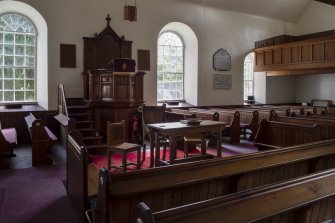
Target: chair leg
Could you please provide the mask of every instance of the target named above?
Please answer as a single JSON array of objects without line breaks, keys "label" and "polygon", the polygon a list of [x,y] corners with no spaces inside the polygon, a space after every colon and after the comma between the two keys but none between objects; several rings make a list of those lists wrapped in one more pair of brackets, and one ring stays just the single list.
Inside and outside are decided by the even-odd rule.
[{"label": "chair leg", "polygon": [[127,169],[126,162],[126,154],[124,151],[122,154],[122,167],[124,172],[126,172],[126,167]]},{"label": "chair leg", "polygon": [[146,157],[146,144],[143,144],[143,150],[142,161],[140,162],[144,162]]},{"label": "chair leg", "polygon": [[188,143],[184,141],[184,157],[188,157]]},{"label": "chair leg", "polygon": [[110,149],[107,149],[107,167],[109,171],[111,168],[111,153]]},{"label": "chair leg", "polygon": [[163,160],[165,160],[166,156],[166,146],[164,146],[163,149]]},{"label": "chair leg", "polygon": [[141,161],[140,157],[141,153],[141,148],[139,147],[137,151],[137,169],[140,169]]},{"label": "chair leg", "polygon": [[155,147],[151,148],[150,146],[150,168],[153,168],[155,165]]}]

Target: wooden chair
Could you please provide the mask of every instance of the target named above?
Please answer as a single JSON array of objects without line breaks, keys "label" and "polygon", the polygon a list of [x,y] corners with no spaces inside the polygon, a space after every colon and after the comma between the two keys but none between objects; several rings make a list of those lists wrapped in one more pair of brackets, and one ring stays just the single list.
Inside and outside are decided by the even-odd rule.
[{"label": "wooden chair", "polygon": [[[161,106],[146,106],[143,104],[140,109],[140,112],[142,112],[142,128],[143,132],[142,136],[143,142],[143,156],[142,161],[143,163],[145,159],[146,145],[156,145],[155,139],[153,134],[151,133],[149,127],[148,129],[147,124],[160,123],[165,123],[166,119],[165,115],[166,103]],[[169,140],[163,135],[159,135],[160,141],[159,139],[160,143],[159,147],[163,146],[163,160],[165,159],[166,155],[166,148],[169,144]],[[151,164],[153,164],[154,156],[154,149],[149,152],[151,153],[150,154]]]},{"label": "wooden chair", "polygon": [[[123,119],[121,122],[117,123],[111,123],[109,120],[107,123],[107,154],[108,158],[107,159],[107,163],[108,169],[114,168],[126,171],[128,165],[136,165],[138,170],[140,167],[141,162],[140,161],[141,145],[125,142],[125,122]],[[117,153],[121,153],[122,155],[122,165],[118,166],[115,166],[111,164],[111,158],[112,152]],[[127,161],[126,157],[127,153],[132,152],[137,150],[137,163],[135,163]]]},{"label": "wooden chair", "polygon": [[[189,146],[192,145],[196,146],[196,144],[205,144],[205,139],[203,135],[202,134],[194,133],[195,134],[190,134],[184,135],[184,157],[188,157],[189,156],[188,154],[189,150]],[[192,119],[196,119],[196,115],[197,114],[193,113],[190,118]]]},{"label": "wooden chair", "polygon": [[[194,134],[184,135],[184,157],[188,157],[189,144],[190,145],[200,144],[203,146],[208,146],[208,143],[211,138],[215,136],[206,134],[208,135],[200,134],[202,135],[195,133],[197,134]],[[219,114],[218,112],[214,112],[212,116],[212,120],[215,121],[219,121]],[[191,114],[191,118],[194,119],[197,117],[196,114]],[[217,137],[216,135],[215,137]],[[203,145],[204,144],[206,145]]]}]

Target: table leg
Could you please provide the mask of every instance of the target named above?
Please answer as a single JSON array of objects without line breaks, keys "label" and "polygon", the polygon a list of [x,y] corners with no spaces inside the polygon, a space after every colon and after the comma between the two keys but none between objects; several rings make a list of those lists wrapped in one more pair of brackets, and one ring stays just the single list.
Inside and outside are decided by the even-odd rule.
[{"label": "table leg", "polygon": [[109,171],[111,168],[111,153],[110,149],[107,148],[107,167]]},{"label": "table leg", "polygon": [[150,168],[154,167],[155,162],[154,157],[155,157],[154,154],[154,140],[155,136],[153,132],[151,130],[149,134],[150,134],[149,138],[150,136]]},{"label": "table leg", "polygon": [[205,137],[205,133],[201,133],[201,155],[205,155],[206,153],[206,144]]},{"label": "table leg", "polygon": [[170,140],[169,145],[170,143],[170,164],[173,164],[175,159],[176,159],[176,136],[173,134],[169,135],[170,139],[168,140]]},{"label": "table leg", "polygon": [[222,136],[221,138],[222,132],[223,130],[221,126],[218,128],[217,137],[217,157],[222,157],[221,146],[221,140]]},{"label": "table leg", "polygon": [[122,155],[122,164],[123,170],[125,173],[127,169],[125,168],[127,168],[126,161],[126,152],[123,152]]},{"label": "table leg", "polygon": [[156,152],[155,157],[155,166],[158,167],[160,166],[160,143],[159,136],[158,132],[155,132],[155,154]]}]

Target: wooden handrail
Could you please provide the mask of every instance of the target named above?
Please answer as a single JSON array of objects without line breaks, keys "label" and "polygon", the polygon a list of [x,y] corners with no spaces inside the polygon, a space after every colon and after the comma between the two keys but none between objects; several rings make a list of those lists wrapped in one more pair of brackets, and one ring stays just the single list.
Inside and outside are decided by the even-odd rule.
[{"label": "wooden handrail", "polygon": [[67,117],[69,117],[68,114],[67,106],[66,101],[65,95],[64,86],[63,84],[59,84],[58,87],[58,114],[61,114]]}]

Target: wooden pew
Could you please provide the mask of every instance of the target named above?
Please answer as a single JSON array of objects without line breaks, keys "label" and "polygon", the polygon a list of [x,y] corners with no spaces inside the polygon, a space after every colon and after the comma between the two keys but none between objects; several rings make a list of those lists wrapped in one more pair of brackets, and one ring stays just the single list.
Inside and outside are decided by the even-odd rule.
[{"label": "wooden pew", "polygon": [[57,121],[59,125],[59,131],[60,141],[65,148],[67,145],[67,137],[70,131],[77,129],[76,128],[76,120],[72,118],[70,118],[62,114],[57,114],[53,116],[56,121],[57,119]]},{"label": "wooden pew", "polygon": [[96,198],[97,193],[98,189],[98,181],[99,171],[94,164],[90,163],[89,165],[89,155],[87,150],[83,143],[81,133],[77,130],[73,130],[68,134],[67,145],[67,194],[77,216],[78,222],[86,222],[85,211],[91,208],[90,205],[90,201]]},{"label": "wooden pew", "polygon": [[233,113],[238,112],[239,112],[240,116],[240,132],[242,132],[246,137],[246,131],[248,128],[251,132],[249,139],[250,141],[254,140],[254,138],[257,132],[259,125],[259,115],[257,110],[252,110],[240,108],[223,109],[219,108],[210,108],[211,111],[215,111],[219,113],[220,113],[220,111],[228,113],[227,112]]},{"label": "wooden pew", "polygon": [[240,141],[240,136],[241,132],[240,127],[240,113],[237,111],[233,111],[217,110],[213,110],[201,109],[203,110],[192,109],[191,111],[195,113],[200,119],[210,119],[216,111],[219,115],[219,120],[217,121],[228,123],[225,127],[224,131],[228,132],[228,134],[230,138],[230,142],[233,143],[239,143]]},{"label": "wooden pew", "polygon": [[131,172],[111,174],[103,168],[100,172],[96,215],[97,217],[97,222],[135,222],[136,218],[134,212],[137,204],[143,201],[155,212],[213,198],[242,191],[275,182],[279,182],[285,180],[334,167],[335,165],[335,149],[334,151],[335,140],[331,140],[298,146],[260,152],[252,154],[194,162],[151,169],[140,170]]},{"label": "wooden pew", "polygon": [[255,143],[260,151],[268,149],[277,149],[283,147],[297,145],[311,142],[320,141],[321,139],[321,127],[317,125],[309,126],[305,125],[289,124],[287,123],[262,120],[259,129],[255,138]]},{"label": "wooden pew", "polygon": [[57,141],[57,137],[51,132],[41,119],[36,119],[34,115],[31,112],[28,116],[24,117],[26,123],[29,131],[30,132],[32,148],[32,164],[33,166],[44,165],[48,165],[52,164],[52,159],[48,157],[47,153],[50,149],[53,144]]},{"label": "wooden pew", "polygon": [[321,128],[321,139],[325,140],[335,138],[335,119],[326,117],[322,118],[318,116],[307,116],[299,117],[301,116],[291,117],[287,117],[276,115],[274,119],[274,120],[279,122],[295,124],[302,125],[310,125],[308,126],[315,125],[315,124],[320,126]]},{"label": "wooden pew", "polygon": [[[0,125],[0,169],[7,169],[9,168],[9,164],[8,163],[4,158],[5,157],[12,157],[16,155],[13,152],[13,148],[16,144],[17,146],[17,133],[15,128],[6,128],[2,129],[1,126],[1,122]],[[9,154],[4,154],[7,152],[9,152]]]},{"label": "wooden pew", "polygon": [[219,223],[223,222],[228,223],[261,222],[280,222],[285,223],[308,222],[332,222],[335,217],[335,183],[335,168],[322,172],[263,187],[250,190],[201,202],[194,203],[180,207],[154,212],[143,202],[139,203],[138,207],[137,222],[148,223],[168,223],[172,222],[185,223]]}]

